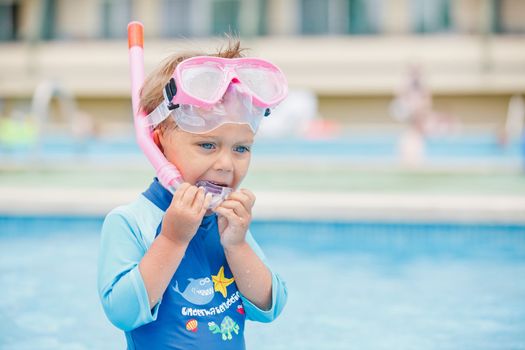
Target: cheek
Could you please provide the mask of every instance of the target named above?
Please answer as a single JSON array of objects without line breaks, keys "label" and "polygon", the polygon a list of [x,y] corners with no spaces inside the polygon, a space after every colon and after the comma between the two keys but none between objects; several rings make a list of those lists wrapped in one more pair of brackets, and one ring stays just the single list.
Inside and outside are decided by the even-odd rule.
[{"label": "cheek", "polygon": [[210,170],[211,164],[208,158],[204,157],[200,157],[196,154],[184,153],[186,154],[180,154],[178,163],[175,165],[179,164],[179,170],[183,176],[184,180],[192,184],[195,184],[197,180],[201,178]]},{"label": "cheek", "polygon": [[173,151],[174,150],[165,149],[164,155],[165,154],[167,160],[178,168],[179,171],[181,171],[184,166],[184,161],[185,160],[181,159],[180,155]]},{"label": "cheek", "polygon": [[239,180],[242,180],[246,175],[248,171],[251,159],[251,156],[249,156],[245,158],[247,159],[243,159],[238,162],[236,168],[236,175]]},{"label": "cheek", "polygon": [[193,167],[190,159],[185,152],[180,152],[175,149],[167,149],[164,153],[168,161],[176,167],[183,177],[185,181],[191,182],[192,172]]}]

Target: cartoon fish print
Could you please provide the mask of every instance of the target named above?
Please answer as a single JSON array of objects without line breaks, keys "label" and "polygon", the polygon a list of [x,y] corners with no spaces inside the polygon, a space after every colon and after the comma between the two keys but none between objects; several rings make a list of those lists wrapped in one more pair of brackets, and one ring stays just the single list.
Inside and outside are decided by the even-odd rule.
[{"label": "cartoon fish print", "polygon": [[187,301],[193,304],[198,305],[203,305],[207,304],[213,300],[214,294],[214,290],[211,279],[208,276],[207,277],[197,279],[189,278],[188,281],[191,281],[183,292],[181,292],[178,287],[178,283],[176,282],[174,287],[172,286],[173,290],[178,293]]}]

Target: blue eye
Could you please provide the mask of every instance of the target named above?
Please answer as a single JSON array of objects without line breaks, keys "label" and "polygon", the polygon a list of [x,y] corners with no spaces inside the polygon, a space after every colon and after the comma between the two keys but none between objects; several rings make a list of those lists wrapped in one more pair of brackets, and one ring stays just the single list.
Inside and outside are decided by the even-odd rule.
[{"label": "blue eye", "polygon": [[205,149],[210,150],[215,148],[215,145],[212,143],[203,143],[199,144],[199,146]]},{"label": "blue eye", "polygon": [[234,151],[237,152],[241,153],[250,152],[250,148],[246,146],[236,146],[235,148],[234,146]]}]

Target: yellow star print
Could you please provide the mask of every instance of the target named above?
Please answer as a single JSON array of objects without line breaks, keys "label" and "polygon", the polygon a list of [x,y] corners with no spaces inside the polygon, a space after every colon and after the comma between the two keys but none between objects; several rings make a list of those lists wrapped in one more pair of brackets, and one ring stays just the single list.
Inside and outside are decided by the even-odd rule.
[{"label": "yellow star print", "polygon": [[224,298],[228,297],[227,296],[227,288],[230,284],[234,283],[234,278],[225,278],[224,273],[224,268],[222,265],[217,275],[212,275],[212,280],[214,284],[214,291],[219,292],[223,295]]}]

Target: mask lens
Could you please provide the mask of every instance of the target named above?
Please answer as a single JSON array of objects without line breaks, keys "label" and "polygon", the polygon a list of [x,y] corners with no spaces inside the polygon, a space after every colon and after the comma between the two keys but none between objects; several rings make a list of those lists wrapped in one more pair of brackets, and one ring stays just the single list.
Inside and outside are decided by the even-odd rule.
[{"label": "mask lens", "polygon": [[256,133],[265,110],[257,107],[252,104],[251,96],[241,93],[235,86],[231,85],[227,90],[221,101],[210,108],[205,108],[189,105],[182,105],[171,113],[177,124],[182,130],[192,133],[206,133],[226,123],[241,124],[245,124],[249,125],[254,133]]},{"label": "mask lens", "polygon": [[245,67],[238,67],[236,70],[240,80],[255,94],[262,100],[268,102],[273,101],[282,94],[282,82],[279,78],[279,73],[266,67],[252,67],[249,66]]},{"label": "mask lens", "polygon": [[202,100],[213,102],[219,98],[218,94],[223,84],[224,78],[224,73],[219,67],[213,64],[203,64],[183,68],[182,75],[182,87],[189,95]]}]

